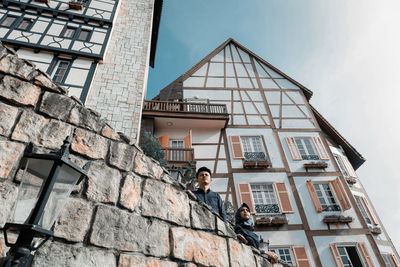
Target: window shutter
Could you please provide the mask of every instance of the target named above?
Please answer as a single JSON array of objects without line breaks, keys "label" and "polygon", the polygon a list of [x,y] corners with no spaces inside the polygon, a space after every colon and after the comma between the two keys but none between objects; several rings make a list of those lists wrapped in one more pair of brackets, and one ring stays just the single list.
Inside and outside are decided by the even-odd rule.
[{"label": "window shutter", "polygon": [[343,263],[342,263],[340,255],[338,250],[336,244],[329,244],[333,257],[337,267],[344,267]]},{"label": "window shutter", "polygon": [[325,160],[329,160],[329,156],[320,137],[319,136],[317,137],[312,137],[312,139],[316,148],[318,155],[319,155],[320,159]]},{"label": "window shutter", "polygon": [[190,129],[188,134],[184,139],[184,147],[187,148],[192,148],[192,129],[191,131]]},{"label": "window shutter", "polygon": [[396,267],[400,267],[400,264],[396,257],[392,254],[390,254],[390,258],[391,258],[393,262]]},{"label": "window shutter", "polygon": [[346,194],[343,186],[338,177],[334,180],[330,181],[330,183],[332,186],[338,199],[339,203],[343,210],[347,210],[351,208],[351,206],[348,198]]},{"label": "window shutter", "polygon": [[161,146],[165,148],[168,147],[169,147],[169,135],[164,135],[158,138],[159,143],[160,141]]},{"label": "window shutter", "polygon": [[309,180],[306,182],[312,200],[316,210],[318,213],[322,212],[322,207],[317,195],[316,191],[311,180]]},{"label": "window shutter", "polygon": [[243,152],[242,145],[240,140],[240,136],[230,136],[231,146],[232,151],[233,155],[233,158],[239,159],[237,158],[243,158]]},{"label": "window shutter", "polygon": [[363,255],[365,263],[366,263],[367,267],[373,267],[375,266],[371,257],[369,254],[366,246],[365,243],[359,242],[358,245],[360,249],[362,255]]},{"label": "window shutter", "polygon": [[296,266],[301,267],[311,267],[311,264],[309,259],[308,258],[306,250],[304,246],[293,246],[292,248],[293,250],[296,262]]},{"label": "window shutter", "polygon": [[293,160],[302,160],[302,158],[297,146],[295,142],[295,138],[293,137],[285,137],[285,139],[289,148],[291,155]]},{"label": "window shutter", "polygon": [[286,186],[284,182],[276,182],[278,183],[274,183],[278,198],[281,208],[282,213],[292,213],[294,212],[292,206],[290,202],[289,194],[286,188]]},{"label": "window shutter", "polygon": [[364,205],[365,206],[367,211],[371,218],[373,223],[376,225],[380,224],[378,222],[378,221],[374,215],[367,201],[364,197],[361,197],[362,201],[363,201]]},{"label": "window shutter", "polygon": [[255,209],[251,191],[250,184],[246,183],[238,183],[238,191],[240,200],[240,204],[245,203],[250,207],[250,212],[254,214],[255,213]]},{"label": "window shutter", "polygon": [[351,177],[353,177],[357,178],[357,174],[355,173],[354,169],[346,156],[340,155],[341,160],[342,158],[342,162],[343,162],[348,173]]}]

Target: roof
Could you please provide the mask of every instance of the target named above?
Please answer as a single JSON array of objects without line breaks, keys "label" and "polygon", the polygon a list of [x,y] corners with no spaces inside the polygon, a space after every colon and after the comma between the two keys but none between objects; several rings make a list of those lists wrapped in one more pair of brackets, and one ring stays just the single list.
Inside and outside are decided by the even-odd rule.
[{"label": "roof", "polygon": [[310,104],[311,109],[316,119],[322,130],[337,142],[343,148],[345,152],[347,157],[355,170],[359,168],[366,160],[337,130]]},{"label": "roof", "polygon": [[[175,98],[162,98],[166,96],[173,97],[178,96],[175,94],[177,89],[173,84],[181,83],[189,77],[194,73],[201,67],[210,60],[228,45],[232,43],[258,60],[266,65],[274,71],[278,73],[282,76],[301,88],[305,95],[308,101],[312,97],[313,92],[281,71],[262,58],[260,57],[232,38],[229,38],[209,54],[191,68],[186,72],[180,76],[174,81],[161,90],[159,95],[153,98],[159,100],[171,100]],[[174,88],[175,93],[167,92],[172,89],[170,88]],[[182,96],[182,93],[177,94]],[[184,90],[181,87],[180,90]],[[174,99],[180,99],[179,97]]]},{"label": "roof", "polygon": [[163,4],[163,0],[155,0],[154,7],[153,18],[152,27],[151,40],[150,61],[150,66],[154,68],[154,64],[155,60],[157,43],[158,39],[158,34],[160,25],[162,9]]}]

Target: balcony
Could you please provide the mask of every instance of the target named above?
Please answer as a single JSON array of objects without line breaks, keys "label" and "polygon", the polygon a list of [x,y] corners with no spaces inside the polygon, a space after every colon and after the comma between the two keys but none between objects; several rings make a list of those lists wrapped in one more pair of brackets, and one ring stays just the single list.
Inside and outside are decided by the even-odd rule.
[{"label": "balcony", "polygon": [[243,166],[245,168],[267,168],[271,166],[270,160],[267,158],[265,153],[263,152],[246,152],[244,153]]},{"label": "balcony", "polygon": [[193,169],[196,169],[196,165],[194,159],[194,149],[192,148],[161,148],[161,149],[164,153],[164,157],[168,162],[168,166],[171,167],[189,167]]}]

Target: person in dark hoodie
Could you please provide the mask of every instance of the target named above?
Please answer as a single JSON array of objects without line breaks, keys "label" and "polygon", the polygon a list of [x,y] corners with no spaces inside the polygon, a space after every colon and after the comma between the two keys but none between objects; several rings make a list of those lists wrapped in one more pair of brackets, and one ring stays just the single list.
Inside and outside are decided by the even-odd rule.
[{"label": "person in dark hoodie", "polygon": [[[254,230],[254,223],[253,219],[251,215],[249,206],[244,202],[237,211],[235,215],[235,226],[234,230],[237,235],[238,239],[244,243],[253,247],[259,250],[260,240],[259,236],[253,232]],[[261,251],[261,253],[266,255],[270,259],[272,263],[278,262],[278,257],[275,253],[268,251]]]}]

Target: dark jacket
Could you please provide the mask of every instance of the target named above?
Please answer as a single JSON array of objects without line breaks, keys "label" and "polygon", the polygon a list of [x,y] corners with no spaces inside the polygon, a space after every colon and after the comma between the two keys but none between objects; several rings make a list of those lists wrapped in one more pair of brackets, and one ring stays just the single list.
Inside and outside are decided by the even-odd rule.
[{"label": "dark jacket", "polygon": [[218,193],[211,191],[210,189],[206,192],[205,192],[200,188],[195,191],[192,192],[196,195],[198,201],[202,202],[210,206],[212,211],[218,214],[222,217],[224,222],[226,222],[226,215],[223,201],[222,200]]},{"label": "dark jacket", "polygon": [[255,247],[257,249],[259,249],[260,241],[258,235],[253,232],[254,230],[254,222],[251,216],[250,219],[246,221],[240,216],[240,212],[242,208],[242,207],[246,207],[250,210],[249,206],[245,203],[243,203],[239,209],[237,211],[235,215],[235,227],[234,229],[236,234],[240,234],[244,236],[248,242],[248,245]]}]

